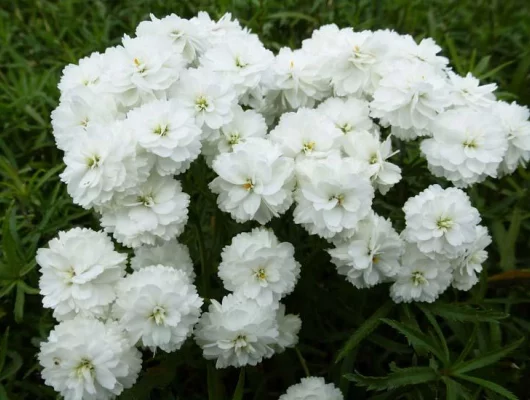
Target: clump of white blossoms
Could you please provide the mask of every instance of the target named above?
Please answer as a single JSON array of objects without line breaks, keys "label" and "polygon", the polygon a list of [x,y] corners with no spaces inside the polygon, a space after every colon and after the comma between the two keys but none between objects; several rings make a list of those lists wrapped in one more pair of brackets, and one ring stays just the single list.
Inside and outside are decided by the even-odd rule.
[{"label": "clump of white blossoms", "polygon": [[313,399],[326,400],[343,400],[344,398],[340,390],[331,383],[326,384],[325,380],[320,377],[307,377],[302,379],[300,383],[293,385],[288,388],[286,393],[280,396],[278,400],[309,400]]},{"label": "clump of white blossoms", "polygon": [[[40,358],[44,379],[67,399],[111,399],[133,384],[141,364],[134,344],[166,352],[178,350],[192,331],[205,357],[220,367],[252,365],[296,345],[302,321],[278,302],[293,291],[302,269],[294,257],[295,247],[281,241],[264,225],[281,215],[331,243],[327,250],[339,273],[359,289],[391,281],[390,297],[397,302],[434,301],[449,287],[466,291],[477,283],[492,239],[467,194],[459,189],[432,185],[420,193],[405,193],[405,229],[399,234],[386,214],[386,200],[407,189],[410,178],[400,184],[403,175],[426,159],[429,172],[461,188],[512,173],[530,162],[530,115],[529,108],[496,99],[496,84],[483,84],[470,73],[463,77],[453,71],[438,45],[428,37],[417,43],[413,37],[388,30],[359,31],[330,24],[317,29],[298,49],[283,47],[275,54],[228,13],[216,21],[203,12],[188,20],[174,14],[139,23],[134,36],[124,35],[121,44],[93,54],[65,67],[59,83],[60,102],[51,115],[54,139],[66,166],[60,176],[75,204],[96,213],[104,230],[122,245],[134,248],[130,276],[126,272],[127,256],[117,252],[106,233],[77,228],[60,234],[36,254],[41,273],[40,288],[44,304],[61,323],[43,346]],[[209,309],[199,319],[202,302],[193,284],[195,273],[184,235],[191,201],[194,215],[210,211],[206,182],[220,210],[239,223],[252,222],[254,230],[237,235],[223,251],[217,272],[225,289],[233,292],[219,301],[210,298]],[[279,399],[343,399],[339,391],[319,378],[306,378]],[[420,150],[412,161],[406,147],[415,139]],[[213,282],[210,276],[201,277],[205,287]]]},{"label": "clump of white blossoms", "polygon": [[180,348],[187,337],[191,335],[193,325],[198,321],[203,300],[198,296],[195,286],[189,282],[189,278],[184,271],[161,265],[153,265],[138,270],[121,281],[117,290],[117,298],[112,311],[113,315],[124,329],[130,336],[133,343],[139,342],[153,351],[159,348],[167,352],[172,352]]},{"label": "clump of white blossoms", "polygon": [[51,240],[46,248],[42,248],[37,251],[36,260],[40,267],[41,275],[39,285],[43,300],[44,307],[53,309],[55,318],[59,320],[71,319],[77,314],[100,317],[106,314],[111,303],[116,299],[116,286],[125,274],[126,255],[115,251],[113,241],[104,233],[82,228],[75,228],[65,232],[59,232],[58,237]]},{"label": "clump of white blossoms", "polygon": [[51,386],[67,400],[102,399],[112,399],[134,384],[141,369],[141,353],[131,345],[125,334],[115,322],[104,323],[95,319],[87,319],[78,317],[71,320],[62,322],[51,331],[47,341],[41,343],[38,359],[43,368],[42,375],[46,384]]},{"label": "clump of white blossoms", "polygon": [[[203,354],[206,359],[216,360],[216,368],[225,368],[230,366],[239,367],[247,365],[256,365],[265,358],[270,358],[280,346],[285,347],[289,345],[294,346],[297,340],[291,339],[286,342],[287,332],[280,333],[276,309],[279,304],[261,305],[255,300],[246,298],[239,293],[226,295],[220,303],[213,299],[207,313],[203,313],[194,333],[196,342],[203,350]],[[291,329],[290,335],[295,335],[299,329],[299,324],[286,324],[281,320],[283,329]]]},{"label": "clump of white blossoms", "polygon": [[226,289],[240,294],[251,299],[255,299],[260,305],[270,305],[274,302],[279,300],[293,290],[300,274],[300,265],[294,258],[294,248],[292,244],[279,241],[272,231],[262,228],[257,228],[249,232],[240,234],[234,237],[230,245],[225,247],[221,255],[222,260],[220,264],[218,273]]}]

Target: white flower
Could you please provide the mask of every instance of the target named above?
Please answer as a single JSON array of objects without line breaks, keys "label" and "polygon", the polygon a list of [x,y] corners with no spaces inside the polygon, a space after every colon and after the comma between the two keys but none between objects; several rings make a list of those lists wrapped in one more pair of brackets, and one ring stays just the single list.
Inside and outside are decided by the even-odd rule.
[{"label": "white flower", "polygon": [[223,125],[229,123],[233,117],[233,109],[236,104],[236,94],[234,89],[228,80],[222,78],[221,74],[213,72],[204,68],[199,68],[195,69],[189,69],[184,72],[178,84],[171,89],[172,96],[176,99],[179,105],[191,111],[195,117],[196,122],[199,127],[214,129],[218,129]]},{"label": "white flower", "polygon": [[61,78],[58,87],[61,92],[61,96],[70,95],[71,93],[75,93],[82,88],[87,88],[96,93],[102,92],[101,91],[102,78],[106,69],[109,67],[108,58],[103,54],[94,51],[90,56],[80,59],[78,64],[69,64],[63,69]]},{"label": "white flower", "polygon": [[448,71],[448,76],[450,81],[451,103],[455,106],[466,106],[474,108],[486,108],[491,106],[495,100],[495,96],[493,93],[497,88],[497,84],[491,84],[480,86],[480,81],[469,72],[464,78],[451,71]]},{"label": "white flower", "polygon": [[285,314],[285,306],[280,303],[276,313],[276,319],[277,319],[279,335],[276,342],[273,347],[274,347],[276,353],[282,353],[287,348],[293,348],[298,342],[298,334],[301,328],[302,322],[298,315],[291,314]]},{"label": "white flower", "polygon": [[337,244],[334,249],[328,250],[339,274],[344,275],[348,281],[358,288],[366,288],[388,280],[388,278],[395,276],[400,266],[400,257],[403,252],[403,243],[396,231],[394,230],[390,221],[372,212],[368,217],[359,223],[358,228],[354,235],[344,243]]},{"label": "white flower", "polygon": [[112,232],[117,241],[127,246],[137,247],[143,244],[154,245],[157,239],[170,240],[182,233],[188,218],[189,195],[183,192],[180,182],[170,177],[162,177],[152,174],[148,180],[137,187],[123,194],[112,204],[100,210],[102,214],[101,224],[108,232]]},{"label": "white flower", "polygon": [[236,145],[245,142],[251,138],[265,138],[267,131],[267,126],[262,115],[253,110],[243,110],[240,106],[236,106],[233,111],[233,118],[228,124],[224,125],[206,141],[203,155],[208,156],[210,165],[217,154],[227,152],[231,152]]},{"label": "white flower", "polygon": [[485,180],[487,176],[496,177],[498,168],[506,152],[508,145],[506,136],[499,118],[487,111],[475,111],[469,108],[460,108],[450,110],[438,116],[432,125],[433,137],[425,140],[421,143],[421,150],[427,159],[429,170],[436,176],[444,177],[451,181],[455,186],[464,187]]},{"label": "white flower", "polygon": [[193,282],[195,278],[195,274],[192,260],[190,256],[188,247],[185,245],[180,243],[175,239],[171,239],[158,246],[141,246],[134,249],[134,255],[131,260],[131,266],[133,270],[138,270],[144,267],[159,264],[181,270],[188,276],[190,282]]},{"label": "white flower", "polygon": [[261,306],[255,301],[236,294],[229,294],[223,298],[222,304],[213,299],[207,313],[203,313],[194,333],[196,342],[203,350],[203,354],[206,359],[215,359],[217,368],[225,368],[230,366],[239,367],[247,365],[256,365],[266,358],[270,358],[274,353],[274,347],[277,342],[279,334],[275,308],[271,306]]},{"label": "white flower", "polygon": [[210,45],[206,26],[195,17],[189,20],[180,17],[174,14],[169,15],[161,19],[157,19],[153,14],[150,14],[151,21],[143,21],[136,27],[136,35],[139,37],[156,35],[165,37],[171,40],[175,52],[182,55],[188,63],[193,63]]},{"label": "white flower", "polygon": [[437,55],[442,50],[432,38],[423,38],[418,45],[412,36],[408,35],[399,35],[394,42],[395,46],[393,53],[393,57],[407,61],[410,63],[417,63],[419,62],[434,69],[439,72],[445,70],[449,60],[445,57]]},{"label": "white flower", "polygon": [[88,124],[94,124],[109,125],[117,119],[121,119],[122,117],[117,108],[112,96],[107,95],[97,94],[86,88],[83,87],[71,92],[69,96],[64,96],[59,105],[51,114],[53,133],[57,147],[63,151],[67,151],[71,149],[79,138],[86,131]]},{"label": "white flower", "polygon": [[257,228],[249,232],[241,233],[233,238],[231,244],[223,249],[218,274],[222,281],[225,288],[233,292],[239,292],[244,296],[255,300],[261,305],[269,305],[280,300],[284,296],[292,292],[300,274],[300,265],[294,258],[294,248],[292,244],[285,242],[280,243],[272,231],[265,228]]},{"label": "white flower", "polygon": [[433,134],[427,129],[420,129],[410,128],[406,129],[396,126],[391,126],[391,135],[401,140],[406,141],[410,141],[415,139],[418,137],[429,137]]},{"label": "white flower", "polygon": [[308,377],[302,378],[301,382],[288,388],[286,393],[280,396],[278,400],[311,400],[315,399],[322,400],[343,400],[344,398],[339,389],[335,387],[332,383],[326,384],[324,379],[320,377]]},{"label": "white flower", "polygon": [[470,245],[468,247],[463,255],[453,261],[453,279],[452,286],[457,289],[462,290],[468,290],[478,282],[477,274],[482,271],[482,265],[486,260],[488,255],[485,249],[491,242],[491,237],[489,236],[487,228],[480,226],[476,226],[476,240]]},{"label": "white flower", "polygon": [[441,255],[450,259],[454,259],[462,254],[468,246],[476,240],[476,227],[480,221],[480,216],[477,210],[472,205],[466,193],[459,189],[455,188],[442,189],[439,185],[431,185],[418,195],[408,199],[403,208],[405,213],[406,227],[403,233],[405,239],[411,243],[416,243],[420,251],[430,256]]},{"label": "white flower", "polygon": [[437,115],[450,105],[448,87],[445,79],[427,64],[417,62],[413,63],[403,63],[398,67],[387,74],[380,80],[379,85],[375,91],[370,105],[373,117],[382,119],[383,123],[405,129],[414,128],[418,130],[425,129]]},{"label": "white flower", "polygon": [[344,152],[349,156],[361,162],[372,180],[374,187],[378,189],[382,194],[386,194],[390,188],[401,180],[401,170],[398,166],[387,161],[387,159],[397,153],[392,152],[390,136],[382,142],[375,136],[365,131],[345,137],[343,144]]},{"label": "white flower", "polygon": [[208,13],[203,11],[200,11],[197,16],[198,22],[202,24],[207,30],[210,41],[214,44],[232,39],[235,36],[246,33],[248,31],[242,28],[238,20],[236,19],[232,19],[232,14],[228,12],[226,13],[217,21],[212,20]]},{"label": "white flower", "polygon": [[243,94],[249,89],[256,87],[260,82],[263,75],[271,66],[274,60],[274,55],[268,50],[263,45],[257,36],[248,34],[246,35],[241,34],[230,39],[222,42],[206,51],[200,60],[201,66],[221,74],[221,79],[228,80],[231,84],[236,86],[239,95]]},{"label": "white flower", "polygon": [[286,47],[282,47],[275,59],[272,69],[270,88],[273,92],[278,94],[280,103],[284,109],[297,109],[301,107],[313,107],[317,102],[327,97],[330,93],[330,88],[329,79],[321,77],[319,71],[319,59],[317,55],[312,55],[302,50],[292,50]]},{"label": "white flower", "polygon": [[501,172],[505,174],[512,174],[519,165],[525,166],[530,160],[530,112],[528,107],[519,105],[514,102],[510,103],[499,101],[493,105],[492,111],[501,121],[503,131],[507,137],[508,143],[508,148],[500,167]]},{"label": "white flower", "polygon": [[128,113],[126,125],[142,148],[156,156],[156,170],[159,175],[172,175],[181,173],[187,170],[192,162],[199,156],[201,148],[201,131],[195,123],[194,115],[188,110],[180,108],[175,101],[157,100],[134,109]]},{"label": "white flower", "polygon": [[387,52],[387,42],[379,40],[379,36],[370,31],[354,32],[351,28],[341,29],[336,41],[331,48],[332,55],[329,60],[329,71],[335,94],[339,96],[345,96],[367,92],[372,93],[374,88],[374,82],[379,79],[372,76],[377,74],[376,65],[380,63]]},{"label": "white flower", "polygon": [[284,113],[281,117],[277,125],[270,133],[270,139],[274,142],[279,144],[282,152],[285,156],[295,158],[299,156],[324,157],[328,155],[335,150],[339,150],[339,140],[343,137],[340,129],[335,126],[333,122],[317,110],[302,108],[295,112]]},{"label": "white flower", "polygon": [[43,367],[42,376],[46,384],[52,387],[63,396],[65,400],[83,400],[87,399],[108,400],[113,399],[125,389],[129,388],[134,384],[141,369],[141,354],[136,348],[132,347],[120,328],[114,323],[104,323],[94,319],[77,318],[60,323],[50,333],[47,341],[40,345],[39,362]]},{"label": "white flower", "polygon": [[146,179],[149,172],[148,159],[136,153],[136,143],[125,129],[121,120],[109,125],[92,124],[88,125],[85,132],[81,132],[69,151],[65,154],[64,161],[66,168],[60,176],[62,181],[67,184],[67,190],[74,202],[85,208],[102,205],[109,202],[115,194],[135,186]]},{"label": "white flower", "polygon": [[[331,97],[317,107],[317,111],[321,112],[333,122],[337,128],[342,131],[344,138],[355,135],[360,132],[372,132],[375,128],[372,120],[369,115],[369,109],[367,101],[353,97],[339,98],[335,97]],[[342,144],[343,139],[340,140]]]},{"label": "white flower", "polygon": [[328,53],[332,52],[338,36],[340,34],[340,30],[336,24],[329,24],[318,27],[320,28],[313,30],[310,38],[302,40],[302,49],[310,54],[325,54],[325,57],[328,58]]},{"label": "white flower", "polygon": [[310,234],[317,234],[322,237],[329,238],[344,231],[355,230],[359,221],[366,217],[370,211],[374,192],[373,188],[365,172],[356,161],[350,158],[340,158],[337,154],[333,154],[323,159],[314,159],[308,158],[297,163],[298,185],[295,194],[297,205],[293,213],[295,223],[302,224]]},{"label": "white flower", "polygon": [[180,348],[186,339],[192,332],[193,326],[198,322],[203,301],[198,295],[195,286],[189,282],[189,279],[185,272],[171,267],[160,265],[154,265],[145,267],[128,276],[119,283],[117,298],[112,310],[113,315],[124,329],[130,336],[133,343],[139,342],[153,351],[159,348],[166,352],[172,352]]},{"label": "white flower", "polygon": [[109,68],[104,77],[107,90],[115,93],[122,104],[127,107],[133,106],[145,98],[154,99],[157,92],[167,90],[178,78],[185,65],[185,61],[181,55],[173,51],[171,39],[160,36],[144,36],[133,38],[125,35],[122,41],[123,46],[119,46],[107,49],[106,56],[109,60]]},{"label": "white flower", "polygon": [[109,306],[115,299],[115,287],[118,281],[125,275],[126,255],[116,252],[110,238],[104,232],[97,232],[89,229],[75,228],[68,231],[59,232],[58,237],[51,240],[48,244],[48,248],[41,248],[37,251],[36,260],[40,267],[41,276],[39,282],[40,291],[43,296],[43,306],[54,310],[54,317],[60,320],[70,319],[78,313],[89,316],[93,315],[99,317],[104,316]]},{"label": "white flower", "polygon": [[294,164],[293,160],[282,155],[279,148],[268,140],[256,138],[237,145],[232,153],[222,153],[213,161],[213,168],[218,176],[209,185],[210,189],[218,195],[217,203],[220,209],[231,214],[232,218],[239,222],[254,220],[264,224],[287,210],[292,203],[292,192],[294,184]]},{"label": "white flower", "polygon": [[428,257],[419,251],[415,244],[407,244],[401,262],[401,266],[393,284],[390,289],[390,294],[395,303],[399,303],[403,302],[408,303],[413,301],[426,302],[432,303],[448,288],[452,280],[451,267],[449,260],[443,257],[438,256],[433,259]]}]

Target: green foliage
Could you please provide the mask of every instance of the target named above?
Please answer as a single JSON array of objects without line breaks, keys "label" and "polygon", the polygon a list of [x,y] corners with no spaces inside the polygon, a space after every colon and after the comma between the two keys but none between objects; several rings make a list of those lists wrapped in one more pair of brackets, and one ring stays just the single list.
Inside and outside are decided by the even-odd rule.
[{"label": "green foliage", "polygon": [[[93,214],[73,205],[57,175],[62,171],[62,153],[54,147],[49,115],[58,102],[57,83],[63,66],[118,42],[124,33],[132,34],[136,25],[151,13],[160,16],[173,12],[188,18],[203,9],[218,17],[228,10],[259,35],[270,49],[298,45],[319,25],[330,23],[362,29],[389,28],[421,38],[429,35],[439,43],[457,71],[465,75],[469,70],[486,82],[497,82],[499,98],[530,105],[530,47],[530,4],[524,0],[356,0],[206,0],[171,2],[161,0],[95,1],[69,0],[4,0],[0,9],[0,365],[0,400],[55,399],[57,394],[42,382],[35,354],[55,322],[48,310],[43,310],[38,292],[38,272],[34,258],[36,250],[62,230],[76,226],[99,227]],[[299,227],[276,220],[270,224],[280,239],[292,242],[303,268],[296,290],[286,300],[288,310],[301,316],[303,323],[299,346],[244,372],[233,369],[219,370],[203,359],[198,348],[190,340],[177,354],[144,354],[144,370],[136,386],[123,394],[121,399],[254,400],[277,399],[287,387],[309,373],[336,382],[348,399],[524,399],[528,394],[529,346],[520,340],[530,334],[529,312],[530,224],[530,172],[520,168],[513,176],[488,181],[467,191],[493,236],[489,259],[478,284],[469,294],[449,290],[437,303],[426,305],[394,305],[388,301],[388,286],[358,291],[337,274],[324,251],[326,242],[309,236]],[[216,274],[220,252],[234,234],[250,228],[253,224],[237,225],[217,209],[215,199],[206,186],[213,176],[204,163],[197,162],[183,180],[184,189],[193,195],[188,227],[180,239],[191,248],[201,296],[219,299],[224,293]],[[406,198],[434,182],[414,145],[401,146],[399,158],[404,178],[383,201],[376,199],[375,209],[403,228],[402,206]]]}]

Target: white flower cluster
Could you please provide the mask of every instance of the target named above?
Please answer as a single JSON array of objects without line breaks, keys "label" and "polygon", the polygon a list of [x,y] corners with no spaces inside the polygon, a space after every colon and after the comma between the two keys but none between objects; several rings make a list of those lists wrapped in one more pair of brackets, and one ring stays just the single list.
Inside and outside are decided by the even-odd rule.
[{"label": "white flower cluster", "polygon": [[172,240],[159,247],[138,247],[131,263],[135,272],[126,274],[127,256],[116,251],[110,237],[106,233],[85,229],[75,228],[67,232],[59,232],[58,238],[52,239],[46,248],[38,249],[36,259],[40,267],[41,276],[39,284],[45,307],[53,309],[54,315],[60,322],[51,333],[47,341],[42,343],[39,359],[43,368],[42,374],[45,381],[68,400],[95,399],[112,399],[135,382],[141,367],[141,354],[134,346],[139,345],[168,352],[176,351],[192,333],[193,326],[198,322],[203,301],[198,295],[192,280],[195,275],[187,247]]},{"label": "white flower cluster", "polygon": [[271,356],[297,344],[301,321],[297,315],[285,314],[285,307],[278,301],[293,290],[300,273],[300,265],[294,258],[294,247],[289,243],[279,241],[272,231],[262,228],[257,228],[250,232],[237,235],[232,239],[232,243],[224,248],[218,274],[226,289],[234,292],[223,298],[220,303],[213,300],[207,312],[203,313],[195,332],[195,338],[198,345],[202,347],[205,359],[215,359],[217,368],[224,368],[230,366],[241,367],[245,365],[254,365]]},{"label": "white flower cluster", "polygon": [[[432,174],[462,188],[512,172],[530,161],[530,110],[495,99],[496,84],[481,85],[470,73],[462,77],[453,72],[432,38],[420,41],[388,30],[361,31],[329,25],[319,28],[297,49],[282,48],[275,56],[259,39],[227,14],[215,22],[204,12],[189,20],[173,15],[140,23],[133,38],[125,35],[121,44],[65,67],[60,83],[61,101],[51,118],[57,147],[64,151],[65,171],[60,175],[75,203],[96,212],[106,233],[80,229],[63,232],[36,256],[42,272],[40,284],[45,303],[61,323],[43,346],[41,356],[46,381],[69,399],[110,398],[129,386],[138,372],[136,345],[175,352],[192,331],[206,358],[215,359],[218,367],[252,365],[297,343],[301,322],[297,316],[287,314],[279,301],[293,290],[300,273],[292,245],[280,242],[271,231],[261,227],[239,235],[223,251],[218,274],[229,294],[219,302],[212,299],[208,311],[200,316],[201,301],[193,284],[195,276],[187,248],[176,241],[187,223],[190,199],[178,179],[201,154],[217,176],[209,184],[220,208],[238,222],[255,221],[262,225],[292,209],[294,223],[332,243],[329,253],[339,273],[357,288],[368,288],[383,282],[393,282],[390,293],[395,302],[433,301],[450,286],[467,291],[477,282],[491,238],[463,190],[432,185],[404,205],[406,228],[398,235],[391,221],[373,212],[374,196],[386,195],[401,179],[401,169],[393,161],[392,141],[421,139],[419,146]],[[318,378],[310,378],[289,389],[282,399],[322,398],[336,400],[343,396]],[[131,274],[126,274],[126,257],[115,251],[108,232],[120,243],[135,250]],[[128,338],[101,343],[102,352],[93,353],[93,337]]]},{"label": "white flower cluster", "polygon": [[323,378],[317,377],[307,377],[302,379],[300,383],[294,385],[288,388],[287,392],[279,397],[279,400],[310,400],[314,399],[325,400],[343,400],[344,398],[340,390],[330,383],[326,384]]}]

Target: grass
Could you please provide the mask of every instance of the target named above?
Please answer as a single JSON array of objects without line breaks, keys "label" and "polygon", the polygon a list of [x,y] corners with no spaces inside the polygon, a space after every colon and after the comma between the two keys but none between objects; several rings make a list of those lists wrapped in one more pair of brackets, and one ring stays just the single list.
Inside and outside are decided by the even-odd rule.
[{"label": "grass", "polygon": [[[356,0],[207,0],[170,2],[161,0],[79,1],[17,0],[3,3],[0,15],[0,222],[1,229],[0,292],[0,399],[54,399],[56,394],[41,381],[35,355],[39,343],[54,324],[49,311],[42,310],[34,253],[60,230],[80,225],[98,228],[97,220],[89,213],[73,205],[58,177],[62,167],[62,154],[54,147],[49,116],[58,101],[57,83],[63,66],[118,42],[124,33],[132,34],[136,25],[151,13],[161,16],[173,12],[189,17],[204,9],[217,18],[228,10],[259,35],[269,48],[276,50],[282,46],[296,46],[317,27],[328,22],[363,29],[390,28],[419,37],[431,36],[441,45],[458,73],[471,71],[486,81],[499,83],[499,97],[530,105],[530,47],[530,4],[524,0]],[[366,291],[353,290],[331,267],[319,241],[308,237],[295,227],[275,221],[273,226],[281,239],[293,241],[304,268],[303,277],[288,302],[288,311],[299,313],[304,323],[299,349],[275,357],[256,368],[246,369],[246,399],[273,399],[309,371],[339,385],[347,398],[363,399],[372,396],[360,385],[368,383],[357,376],[355,385],[341,376],[358,370],[364,375],[385,376],[392,361],[401,367],[426,364],[430,354],[421,341],[410,339],[410,329],[415,327],[429,335],[427,339],[448,352],[448,358],[456,362],[502,350],[517,339],[530,334],[529,312],[530,242],[530,172],[520,169],[514,175],[474,187],[469,192],[494,238],[488,263],[479,285],[467,295],[448,293],[443,300],[444,304],[470,305],[474,309],[424,310],[414,306],[384,307],[387,287]],[[123,399],[230,399],[240,374],[236,370],[216,371],[206,364],[190,341],[183,350],[168,356],[145,357],[145,373],[136,389],[124,395]],[[434,398],[469,392],[470,398],[502,399],[507,397],[479,380],[502,385],[523,399],[528,395],[527,383],[521,378],[530,374],[528,344],[522,344],[516,353],[490,358],[493,362],[480,364],[472,379],[448,378],[443,373],[436,382],[401,387],[388,398]],[[213,197],[208,192],[205,165],[197,163],[183,185],[196,193],[190,222],[182,241],[190,245],[193,258],[209,275],[200,288],[216,299],[223,294],[213,276],[220,250],[233,234],[249,226],[237,226],[216,210]],[[406,197],[428,185],[424,164],[413,162],[414,150],[401,152],[405,179],[393,192],[391,202],[375,205],[387,215],[403,219],[399,209]],[[408,326],[410,348],[396,333],[395,322],[380,325],[379,317],[387,316]],[[497,315],[481,316],[473,310],[484,308]],[[335,358],[347,340],[349,345],[337,364]]]}]

